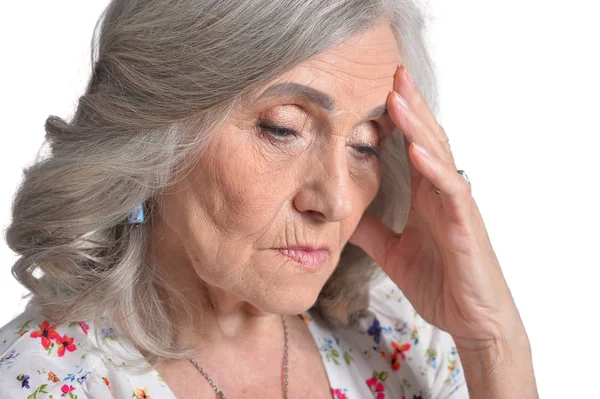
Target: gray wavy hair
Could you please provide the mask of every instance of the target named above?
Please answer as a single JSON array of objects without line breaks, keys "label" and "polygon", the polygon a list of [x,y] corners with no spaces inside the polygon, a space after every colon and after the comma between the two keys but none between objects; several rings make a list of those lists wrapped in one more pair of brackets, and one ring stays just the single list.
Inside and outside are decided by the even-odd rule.
[{"label": "gray wavy hair", "polygon": [[[199,149],[204,148],[214,132],[227,117],[236,102],[298,64],[374,26],[378,20],[391,23],[407,66],[433,112],[437,114],[437,87],[433,64],[425,44],[426,19],[423,10],[410,0],[113,0],[100,18],[92,42],[92,73],[87,87],[70,122],[51,115],[45,125],[49,154],[26,168],[12,206],[12,221],[5,235],[9,247],[20,256],[12,268],[15,278],[33,293],[30,306],[40,306],[45,317],[56,322],[97,319],[127,314],[120,322],[151,365],[163,359],[184,357],[190,349],[176,346],[177,327],[171,321],[169,308],[186,304],[186,298],[159,279],[156,266],[144,258],[148,231],[144,224],[138,227],[124,223],[128,213],[142,201],[151,216],[159,194],[193,167]],[[342,325],[354,323],[368,306],[368,283],[379,267],[359,248],[349,244],[343,250],[340,261],[311,310],[324,323]],[[403,230],[410,205],[409,175],[403,135],[396,129],[383,155],[381,188],[368,210],[397,231]]]}]

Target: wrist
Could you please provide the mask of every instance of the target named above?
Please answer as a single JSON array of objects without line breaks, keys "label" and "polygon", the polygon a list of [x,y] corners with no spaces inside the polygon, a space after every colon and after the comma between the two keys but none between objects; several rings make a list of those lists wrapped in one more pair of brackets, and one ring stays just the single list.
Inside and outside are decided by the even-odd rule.
[{"label": "wrist", "polygon": [[[486,339],[468,339],[457,337],[453,337],[454,342],[458,351],[461,352],[466,356],[474,356],[478,357],[495,355],[500,356],[504,354],[514,354],[518,353],[525,354],[529,354],[531,349],[528,337],[524,329],[516,330],[510,335],[501,335],[494,338]],[[497,360],[502,360],[498,356]]]},{"label": "wrist", "polygon": [[514,310],[509,311],[505,314],[498,316],[494,322],[490,321],[488,327],[477,335],[487,337],[482,339],[452,336],[458,351],[460,349],[464,353],[471,353],[477,356],[487,354],[511,352],[521,352],[530,350],[529,340],[524,325],[515,306]]},{"label": "wrist", "polygon": [[473,399],[479,398],[494,399],[512,398],[516,397],[529,399],[538,398],[537,390],[533,368],[530,343],[524,329],[510,337],[505,336],[490,340],[473,340],[455,339],[456,348],[462,365],[470,396]]}]

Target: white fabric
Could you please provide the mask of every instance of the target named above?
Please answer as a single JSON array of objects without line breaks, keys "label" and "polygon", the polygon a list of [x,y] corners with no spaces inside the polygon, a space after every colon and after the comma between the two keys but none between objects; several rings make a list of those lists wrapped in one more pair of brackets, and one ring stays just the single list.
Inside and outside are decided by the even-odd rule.
[{"label": "white fabric", "polygon": [[[415,311],[399,289],[386,277],[374,281],[371,286],[371,301],[367,316],[351,328],[328,330],[313,320],[309,312],[302,315],[320,351],[335,399],[384,398],[412,399],[440,398],[463,399],[469,397],[459,358],[450,335],[426,323]],[[73,322],[56,325],[44,319],[34,308],[23,313],[0,329],[0,398],[56,399],[61,398],[79,399],[130,398],[174,399],[173,393],[154,369],[138,374],[115,352],[103,352],[93,333],[94,325],[90,322]],[[140,355],[112,326],[98,326],[103,344],[119,344]],[[207,384],[200,377],[197,382],[190,383]]]}]

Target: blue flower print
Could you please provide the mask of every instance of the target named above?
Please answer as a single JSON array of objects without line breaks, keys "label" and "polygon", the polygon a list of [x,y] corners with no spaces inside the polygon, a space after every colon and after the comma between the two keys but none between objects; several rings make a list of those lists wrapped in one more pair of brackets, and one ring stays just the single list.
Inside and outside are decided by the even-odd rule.
[{"label": "blue flower print", "polygon": [[381,335],[382,329],[379,321],[375,316],[372,323],[372,325],[368,328],[367,333],[372,336],[376,344],[379,344],[381,339]]}]

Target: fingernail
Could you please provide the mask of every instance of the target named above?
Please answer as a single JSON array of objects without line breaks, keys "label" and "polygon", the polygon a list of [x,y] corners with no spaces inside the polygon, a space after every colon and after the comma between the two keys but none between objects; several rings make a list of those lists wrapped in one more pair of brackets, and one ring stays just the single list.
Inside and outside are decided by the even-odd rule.
[{"label": "fingernail", "polygon": [[397,92],[393,91],[395,99],[398,101],[399,105],[400,105],[404,108],[408,109],[408,106],[404,99],[400,96]]},{"label": "fingernail", "polygon": [[406,79],[406,80],[410,85],[411,87],[416,88],[416,84],[412,75],[405,66],[404,71]]}]

